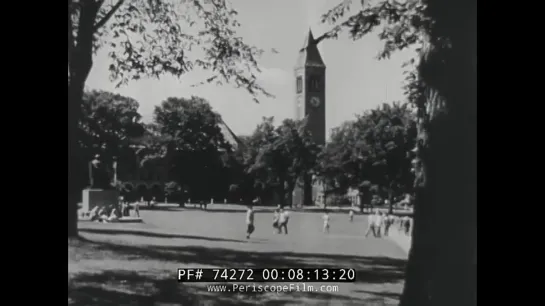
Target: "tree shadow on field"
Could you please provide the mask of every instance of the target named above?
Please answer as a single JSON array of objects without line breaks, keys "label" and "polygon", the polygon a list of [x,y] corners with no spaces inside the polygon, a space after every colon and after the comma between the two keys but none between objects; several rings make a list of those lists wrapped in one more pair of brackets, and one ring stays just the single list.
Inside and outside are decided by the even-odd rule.
[{"label": "tree shadow on field", "polygon": [[155,245],[151,247],[144,245],[137,245],[119,244],[108,242],[97,242],[86,240],[86,244],[99,253],[110,252],[114,253],[118,259],[129,258],[133,260],[143,259],[182,264],[189,264],[193,266],[242,267],[265,268],[352,268],[356,270],[356,283],[370,283],[374,284],[395,283],[403,280],[406,260],[386,257],[349,256],[345,255],[296,253],[292,252],[270,252],[244,251],[226,248],[218,248],[199,246],[167,246]]},{"label": "tree shadow on field", "polygon": [[288,292],[284,293],[270,292],[236,292],[224,293],[212,292],[208,290],[209,286],[227,285],[218,283],[196,284],[179,283],[172,278],[164,279],[140,275],[132,271],[111,270],[98,273],[87,273],[79,274],[68,281],[68,305],[149,305],[160,304],[228,306],[243,305],[274,305],[297,304],[304,305],[310,302],[322,305],[374,305],[369,302],[382,302],[376,305],[385,305],[382,299],[370,298],[364,299],[347,297],[333,293],[317,292]]},{"label": "tree shadow on field", "polygon": [[[195,266],[282,268],[308,268],[343,267],[356,269],[357,284],[372,284],[397,283],[403,279],[405,260],[385,257],[374,257],[284,252],[260,252],[198,246],[173,247],[169,246],[126,245],[107,242],[97,242],[83,238],[72,244],[69,240],[69,272],[68,291],[69,305],[152,305],[158,303],[184,305],[286,305],[389,305],[386,301],[393,303],[398,299],[394,294],[362,291],[356,293],[357,298],[342,295],[342,292],[303,292],[271,293],[255,292],[229,293],[209,292],[207,286],[214,284],[178,283],[175,279],[175,271],[156,269],[165,265],[183,267],[188,265]],[[79,264],[87,259],[98,264],[93,269],[70,272],[70,266]],[[119,268],[120,261],[133,261],[138,263],[139,271],[135,272],[132,268]],[[345,286],[340,284],[341,290]]]},{"label": "tree shadow on field", "polygon": [[363,293],[368,294],[376,295],[377,296],[390,298],[394,299],[398,299],[402,296],[401,295],[400,293],[388,292],[380,292],[364,290],[355,290],[355,292]]},{"label": "tree shadow on field", "polygon": [[176,234],[147,231],[140,230],[124,229],[95,228],[81,228],[79,231],[83,233],[103,234],[118,235],[134,235],[147,237],[164,238],[174,238],[191,239],[213,241],[236,242],[246,242],[246,240],[242,240],[223,238],[211,237],[188,235]]}]

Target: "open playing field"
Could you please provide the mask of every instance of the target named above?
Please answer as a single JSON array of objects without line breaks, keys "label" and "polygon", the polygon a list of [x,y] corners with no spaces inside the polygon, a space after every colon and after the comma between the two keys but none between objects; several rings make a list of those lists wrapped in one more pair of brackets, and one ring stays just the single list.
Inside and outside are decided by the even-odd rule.
[{"label": "open playing field", "polygon": [[[245,213],[233,211],[209,211],[173,209],[141,211],[145,224],[104,224],[85,222],[79,224],[84,240],[69,240],[69,273],[68,278],[69,304],[80,305],[292,305],[396,305],[402,289],[404,265],[407,255],[401,248],[389,239],[363,238],[366,227],[366,217],[356,215],[353,223],[349,223],[346,214],[331,214],[331,231],[329,235],[322,233],[321,213],[291,212],[289,224],[289,235],[273,235],[271,212],[257,212],[255,218],[256,230],[249,241],[245,237]],[[328,285],[338,285],[337,292],[226,293],[209,293],[206,287],[211,284],[195,283],[179,284],[176,280],[176,269],[182,267],[244,267],[248,266],[264,268],[283,267],[341,267],[357,269],[357,283],[332,283]]]}]

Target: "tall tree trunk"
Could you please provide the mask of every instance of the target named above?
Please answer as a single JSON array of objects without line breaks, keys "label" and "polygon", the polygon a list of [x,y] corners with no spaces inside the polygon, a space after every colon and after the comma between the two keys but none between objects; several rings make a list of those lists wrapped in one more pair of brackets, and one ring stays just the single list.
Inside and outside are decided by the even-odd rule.
[{"label": "tall tree trunk", "polygon": [[68,236],[73,237],[78,235],[77,220],[78,220],[77,211],[77,205],[79,198],[79,183],[82,173],[79,171],[81,167],[79,159],[77,137],[78,122],[77,119],[77,113],[73,104],[76,94],[74,93],[74,89],[68,88],[68,168]]},{"label": "tall tree trunk", "polygon": [[286,180],[282,177],[280,177],[279,181],[279,185],[278,190],[279,190],[280,206],[283,208],[285,206],[286,202],[286,191],[285,184]]},{"label": "tall tree trunk", "polygon": [[370,191],[368,187],[360,187],[358,190],[358,195],[360,199],[360,212],[364,214],[365,204],[367,201],[369,204],[369,210],[370,214],[371,212]]},{"label": "tall tree trunk", "polygon": [[476,305],[476,118],[476,4],[464,0],[456,2],[441,0],[428,0],[427,14],[436,22],[430,34],[430,45],[420,64],[419,73],[426,88],[426,119],[420,123],[418,156],[424,165],[420,176],[424,180],[417,188],[414,212],[414,227],[412,244],[407,269],[405,286],[400,305],[420,305],[445,306]]},{"label": "tall tree trunk", "polygon": [[[434,231],[438,252],[433,270],[434,285],[432,289],[432,304],[449,306],[460,305],[476,305],[476,292],[477,206],[477,122],[476,19],[476,5],[474,1],[464,0],[454,3],[444,0],[428,0],[429,14],[437,21],[436,32],[432,34],[432,38],[449,37],[451,48],[438,50],[444,63],[443,75],[444,79],[440,78],[437,87],[445,98],[447,112],[440,113],[430,127],[430,159],[435,171],[430,173],[430,180],[435,180],[434,202],[438,205],[434,217],[438,230]],[[429,78],[438,78],[432,72]],[[464,15],[464,18],[453,17]]]},{"label": "tall tree trunk", "polygon": [[409,253],[409,260],[406,268],[405,283],[399,306],[431,306],[429,287],[430,287],[430,272],[429,263],[433,258],[431,249],[435,246],[431,237],[431,221],[433,205],[426,193],[427,189],[424,183],[417,188],[416,195],[417,200],[414,207],[412,237],[411,247]]},{"label": "tall tree trunk", "polygon": [[312,182],[312,175],[307,173],[306,172],[303,176],[303,205],[305,206],[309,206],[314,205],[312,191],[313,193]]},{"label": "tall tree trunk", "polygon": [[[79,121],[81,116],[81,106],[85,83],[92,66],[93,37],[94,31],[94,24],[98,11],[100,7],[98,2],[87,0],[81,0],[80,5],[77,37],[75,42],[69,43],[69,72],[68,95],[68,236],[73,237],[78,235],[77,221],[78,221],[77,211],[84,174],[78,142]],[[69,14],[69,25],[71,25],[71,15]],[[69,32],[69,41],[71,36]]]},{"label": "tall tree trunk", "polygon": [[390,186],[388,192],[389,210],[389,212],[388,212],[390,215],[393,214],[393,207],[394,203],[393,198],[393,188],[394,187]]},{"label": "tall tree trunk", "polygon": [[296,182],[297,181],[290,181],[292,180],[288,181],[286,193],[286,204],[291,207],[293,207],[293,192],[295,188]]}]

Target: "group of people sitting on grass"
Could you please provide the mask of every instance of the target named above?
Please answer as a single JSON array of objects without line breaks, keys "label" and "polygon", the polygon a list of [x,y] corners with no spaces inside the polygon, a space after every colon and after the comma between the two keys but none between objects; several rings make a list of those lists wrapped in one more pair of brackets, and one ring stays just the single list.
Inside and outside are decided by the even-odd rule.
[{"label": "group of people sitting on grass", "polygon": [[91,221],[107,223],[111,222],[115,222],[118,221],[121,216],[121,214],[118,209],[117,209],[112,205],[108,205],[110,206],[95,206],[89,213],[90,219]]},{"label": "group of people sitting on grass", "polygon": [[368,216],[368,228],[365,237],[372,233],[374,237],[379,238],[383,236],[388,236],[391,227],[397,224],[399,232],[407,235],[411,235],[412,218],[408,216],[400,216],[390,215],[384,212],[381,213],[377,208],[374,213]]},{"label": "group of people sitting on grass", "polygon": [[[101,222],[106,223],[119,221],[118,220],[123,217],[129,217],[130,213],[131,205],[123,201],[119,207],[115,207],[114,205],[104,206],[95,206],[92,210],[85,214],[90,218],[90,221]],[[139,217],[139,203],[133,204],[133,209],[137,217]]]}]

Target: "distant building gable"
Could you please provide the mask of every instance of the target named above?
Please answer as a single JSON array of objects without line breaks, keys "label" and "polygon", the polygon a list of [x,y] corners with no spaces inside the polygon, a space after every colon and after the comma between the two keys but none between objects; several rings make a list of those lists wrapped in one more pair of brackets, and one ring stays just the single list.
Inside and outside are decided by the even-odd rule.
[{"label": "distant building gable", "polygon": [[244,145],[244,144],[239,138],[228,126],[223,119],[220,118],[220,122],[218,124],[222,134],[226,142],[230,144],[233,149],[233,150],[237,150],[239,147]]}]

